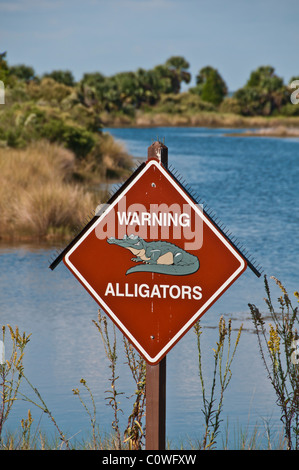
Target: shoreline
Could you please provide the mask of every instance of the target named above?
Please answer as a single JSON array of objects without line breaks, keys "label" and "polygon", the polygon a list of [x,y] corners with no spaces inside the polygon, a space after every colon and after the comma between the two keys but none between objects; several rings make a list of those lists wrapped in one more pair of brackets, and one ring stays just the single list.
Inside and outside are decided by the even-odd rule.
[{"label": "shoreline", "polygon": [[[241,118],[234,115],[233,121],[231,115],[227,115],[222,119],[223,116],[218,116],[217,126],[215,119],[215,114],[209,116],[201,114],[199,123],[198,116],[194,116],[188,122],[180,116],[180,122],[173,118],[177,116],[155,115],[147,115],[145,120],[144,114],[137,119],[130,119],[130,123],[126,120],[117,121],[106,123],[107,127],[145,128],[146,127],[203,127],[229,129],[238,129],[240,132],[224,132],[224,137],[248,137],[299,138],[299,118],[242,118],[238,122],[239,126],[235,120]],[[2,231],[0,238],[0,248],[18,247],[25,246],[44,248],[49,247],[63,247],[74,237],[76,230],[66,226],[65,229],[48,230],[42,235],[32,229],[22,230],[12,227],[6,231]],[[85,183],[76,182],[81,188],[86,189]],[[115,183],[115,180],[110,179],[109,183]]]},{"label": "shoreline", "polygon": [[248,136],[251,134],[255,136],[257,135],[288,136],[299,136],[299,117],[284,117],[280,116],[274,117],[260,117],[262,116],[249,117],[233,114],[229,114],[209,112],[205,112],[197,114],[172,114],[147,112],[137,112],[135,117],[124,116],[126,115],[113,116],[105,114],[100,116],[104,128],[144,128],[167,127],[197,127],[212,128],[245,129],[244,135]]},{"label": "shoreline", "polygon": [[282,126],[277,126],[277,128],[274,127],[270,128],[261,128],[254,130],[249,131],[249,130],[243,132],[237,133],[233,133],[227,134],[228,136],[249,137],[270,137],[289,138],[287,137],[299,138],[299,128],[290,128]]}]

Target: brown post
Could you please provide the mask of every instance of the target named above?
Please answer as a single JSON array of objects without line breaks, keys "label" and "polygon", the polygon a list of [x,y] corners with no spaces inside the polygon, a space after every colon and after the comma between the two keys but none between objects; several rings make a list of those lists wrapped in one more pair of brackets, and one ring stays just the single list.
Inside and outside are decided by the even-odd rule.
[{"label": "brown post", "polygon": [[165,450],[166,408],[166,357],[164,357],[158,364],[154,365],[147,364],[146,369],[146,450]]},{"label": "brown post", "polygon": [[[166,357],[164,357],[158,364],[154,365],[147,363],[146,370],[146,450],[165,450],[166,411]],[[155,158],[163,163],[166,168],[168,164],[168,148],[160,142],[155,141],[148,149],[148,159]]]},{"label": "brown post", "polygon": [[168,148],[162,143],[158,141],[156,141],[149,147],[148,148],[148,159],[155,158],[163,163],[163,164],[166,168],[168,165]]}]

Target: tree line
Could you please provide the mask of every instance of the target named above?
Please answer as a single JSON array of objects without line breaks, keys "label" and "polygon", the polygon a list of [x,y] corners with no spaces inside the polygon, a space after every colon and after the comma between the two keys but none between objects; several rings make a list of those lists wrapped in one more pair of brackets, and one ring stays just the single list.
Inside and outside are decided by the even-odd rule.
[{"label": "tree line", "polygon": [[[191,81],[190,64],[183,56],[172,56],[164,64],[158,65],[148,70],[139,67],[136,71],[121,72],[110,76],[106,76],[100,72],[85,73],[80,80],[76,82],[71,71],[67,70],[54,70],[39,77],[33,68],[24,64],[9,66],[6,59],[6,53],[1,53],[0,58],[0,79],[10,86],[15,86],[17,81],[39,84],[46,79],[50,79],[61,85],[74,89],[79,97],[88,106],[95,106],[99,112],[118,113],[133,115],[137,109],[149,110],[161,103],[165,97],[180,95],[183,83],[188,85]],[[230,112],[246,116],[299,115],[299,107],[293,106],[290,102],[290,90],[288,85],[299,77],[291,77],[287,85],[275,72],[274,66],[261,66],[252,72],[244,86],[237,90],[229,97],[226,82],[217,69],[211,66],[202,67],[195,77],[195,86],[190,87],[182,94],[189,104],[193,97],[194,103],[198,103],[198,110],[206,109],[216,111]]]}]

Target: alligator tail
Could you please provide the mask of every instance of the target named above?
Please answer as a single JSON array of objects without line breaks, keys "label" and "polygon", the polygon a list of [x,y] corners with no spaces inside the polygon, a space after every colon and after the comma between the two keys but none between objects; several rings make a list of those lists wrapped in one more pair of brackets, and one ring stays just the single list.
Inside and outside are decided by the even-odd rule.
[{"label": "alligator tail", "polygon": [[127,270],[126,274],[129,274],[139,272],[149,272],[170,275],[176,275],[178,276],[183,275],[187,275],[195,273],[199,268],[199,262],[197,259],[194,263],[187,265],[178,265],[148,264],[140,264],[131,268]]}]

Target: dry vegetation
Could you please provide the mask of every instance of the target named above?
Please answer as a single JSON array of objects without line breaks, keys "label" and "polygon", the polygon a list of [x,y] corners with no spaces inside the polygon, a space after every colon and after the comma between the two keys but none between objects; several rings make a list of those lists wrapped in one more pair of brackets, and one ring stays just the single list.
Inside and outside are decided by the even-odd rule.
[{"label": "dry vegetation", "polygon": [[101,114],[101,119],[104,125],[108,127],[179,127],[198,127],[217,128],[260,129],[260,132],[253,135],[262,135],[263,130],[268,129],[267,134],[271,131],[272,135],[291,134],[297,136],[299,127],[299,121],[298,117],[279,117],[243,116],[227,112],[219,112],[207,111],[182,113],[172,113],[148,111],[146,112],[138,111],[134,117],[122,116],[113,117],[105,113]]},{"label": "dry vegetation", "polygon": [[[100,192],[90,189],[90,185],[103,180],[96,177],[95,164],[91,159],[83,164],[77,161],[73,153],[60,145],[46,141],[38,141],[23,149],[0,148],[0,239],[5,240],[48,239],[70,236],[76,227],[82,225],[87,216],[93,211],[99,202]],[[116,164],[117,155],[120,159],[127,157],[123,149],[108,136],[103,142],[103,158],[106,163],[100,162],[98,175],[102,167],[113,169]]]}]

